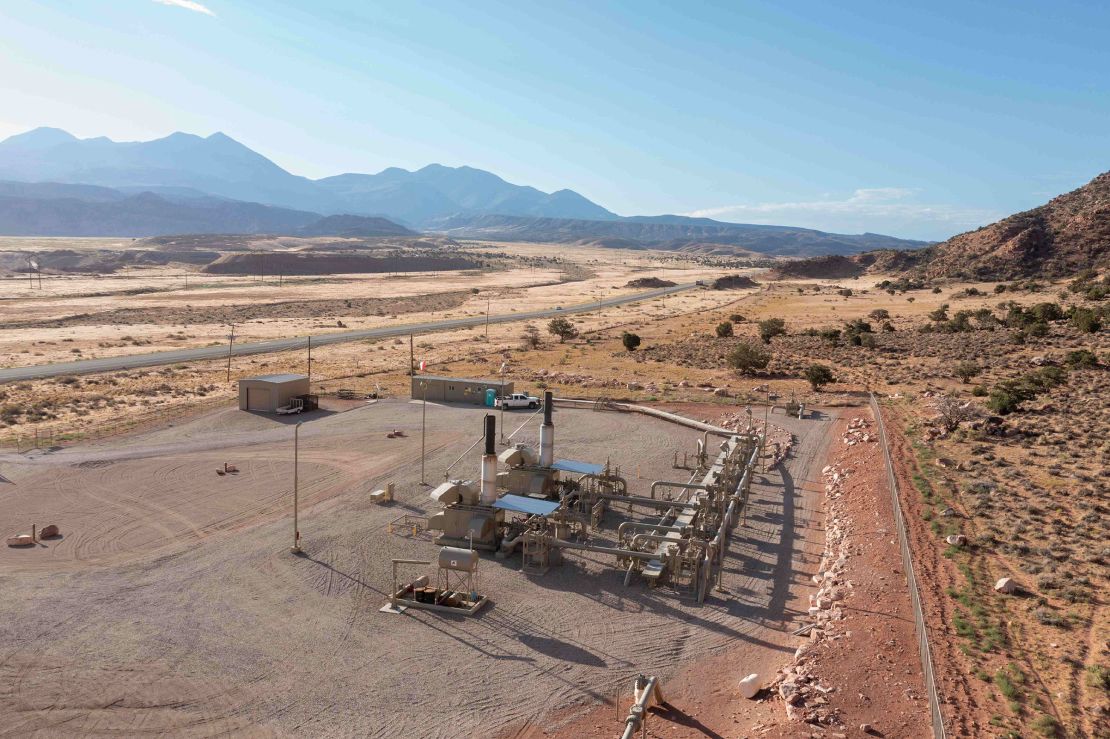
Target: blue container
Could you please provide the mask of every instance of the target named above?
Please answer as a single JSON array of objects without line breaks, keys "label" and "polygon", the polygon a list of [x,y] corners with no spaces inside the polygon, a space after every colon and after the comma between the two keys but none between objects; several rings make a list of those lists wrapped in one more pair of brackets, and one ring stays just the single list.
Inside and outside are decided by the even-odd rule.
[{"label": "blue container", "polygon": [[496,398],[496,390],[492,388],[487,388],[485,395],[485,405],[488,407],[494,407]]}]

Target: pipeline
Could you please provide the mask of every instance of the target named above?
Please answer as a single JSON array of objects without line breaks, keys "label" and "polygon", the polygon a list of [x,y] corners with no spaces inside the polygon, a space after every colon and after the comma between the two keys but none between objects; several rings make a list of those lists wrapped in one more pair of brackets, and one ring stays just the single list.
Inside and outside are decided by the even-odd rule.
[{"label": "pipeline", "polygon": [[646,712],[653,704],[662,704],[664,700],[658,682],[658,678],[654,676],[648,677],[641,674],[636,677],[633,693],[635,700],[629,712],[621,739],[634,739],[636,732],[643,724],[646,719]]},{"label": "pipeline", "polygon": [[653,523],[649,522],[625,521],[618,526],[618,541],[623,540],[625,532],[627,528],[646,529],[650,531],[658,531],[684,533],[690,529],[690,526],[677,526]]},{"label": "pipeline", "polygon": [[657,559],[656,553],[643,552],[611,547],[605,547],[583,544],[555,538],[550,536],[546,536],[547,541],[553,546],[560,548],[566,548],[611,555],[618,557],[629,557],[647,560]]},{"label": "pipeline", "polygon": [[595,479],[607,484],[613,484],[624,492],[620,494],[627,496],[628,485],[626,480],[623,476],[609,475],[600,475],[592,473],[585,473],[576,481],[579,485],[583,480],[590,479]]},{"label": "pipeline", "polygon": [[[718,436],[727,437],[733,436],[734,432],[715,426],[653,408],[632,404],[615,402],[610,404],[614,409],[627,412],[635,412],[655,417],[702,431],[707,435],[711,433]],[[571,398],[555,398],[554,402],[589,408],[594,408],[595,401]]]},{"label": "pipeline", "polygon": [[684,503],[671,501],[655,500],[647,497],[634,495],[620,495],[599,493],[595,493],[592,497],[596,498],[626,502],[631,504],[651,506],[659,508],[701,508],[700,504],[696,503]]},{"label": "pipeline", "polygon": [[[675,538],[662,534],[639,533],[634,536],[630,545],[635,548],[639,544],[647,541],[678,545],[680,550],[684,551],[691,541],[689,538]],[[657,551],[656,556],[659,556]]]},{"label": "pipeline", "polygon": [[706,490],[709,486],[705,484],[683,483],[658,480],[652,483],[650,489],[650,498],[655,500],[657,488],[675,488],[689,490]]}]

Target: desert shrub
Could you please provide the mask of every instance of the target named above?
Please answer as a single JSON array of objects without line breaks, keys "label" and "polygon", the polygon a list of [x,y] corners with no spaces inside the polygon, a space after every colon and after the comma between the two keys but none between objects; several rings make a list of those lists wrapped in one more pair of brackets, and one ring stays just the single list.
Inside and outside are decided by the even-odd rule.
[{"label": "desert shrub", "polygon": [[976,397],[986,397],[989,393],[988,389],[982,385],[977,385],[971,389],[971,394]]},{"label": "desert shrub", "polygon": [[818,364],[813,364],[806,368],[803,374],[804,379],[808,381],[814,391],[818,391],[824,386],[836,381],[831,369],[826,366]]},{"label": "desert shrub", "polygon": [[624,332],[622,335],[622,343],[626,350],[633,351],[642,344],[641,337],[634,333]]},{"label": "desert shrub", "polygon": [[1001,415],[1007,415],[1018,410],[1022,402],[1029,399],[1011,388],[1003,387],[996,387],[991,390],[986,404],[988,408],[995,413]]},{"label": "desert shrub", "polygon": [[1064,311],[1058,303],[1042,302],[1031,307],[1028,312],[1032,315],[1035,321],[1043,322],[1061,320],[1064,316]]},{"label": "desert shrub", "polygon": [[727,356],[728,365],[740,374],[748,374],[755,371],[765,369],[769,363],[772,355],[770,351],[764,347],[753,342],[743,342],[735,347]]},{"label": "desert shrub", "polygon": [[1081,349],[1068,352],[1065,358],[1065,362],[1069,367],[1076,368],[1092,368],[1098,366],[1098,359],[1095,353],[1086,349]]},{"label": "desert shrub", "polygon": [[521,336],[522,344],[525,349],[534,349],[542,346],[542,341],[539,330],[535,325],[529,324],[524,329]]},{"label": "desert shrub", "polygon": [[852,289],[848,288],[842,288],[837,291],[838,294],[844,297],[851,297],[853,293]]},{"label": "desert shrub", "polygon": [[1084,333],[1097,333],[1101,328],[1101,322],[1097,313],[1093,310],[1085,308],[1075,308],[1070,317],[1070,322],[1080,331]]},{"label": "desert shrub", "polygon": [[877,344],[875,337],[871,334],[865,334],[854,337],[860,340],[860,345],[866,348],[875,348]]},{"label": "desert shrub", "polygon": [[718,324],[715,329],[717,337],[722,338],[730,337],[734,335],[734,330],[732,322],[728,321],[725,321]]},{"label": "desert shrub", "polygon": [[578,334],[578,330],[575,327],[566,317],[559,316],[552,319],[548,324],[547,329],[549,333],[558,337],[562,343],[569,339],[575,338]]},{"label": "desert shrub", "polygon": [[1053,737],[1058,735],[1060,724],[1056,718],[1048,714],[1042,714],[1032,722],[1031,726],[1039,735],[1047,737]]},{"label": "desert shrub", "polygon": [[928,318],[934,322],[947,321],[948,319],[948,304],[943,304],[936,309],[928,313]]},{"label": "desert shrub", "polygon": [[887,320],[891,317],[889,311],[885,309],[873,309],[868,315],[871,319],[878,321]]},{"label": "desert shrub", "polygon": [[843,332],[839,329],[833,328],[826,328],[821,330],[817,333],[821,338],[833,345],[837,345]]},{"label": "desert shrub", "polygon": [[785,322],[782,318],[770,318],[760,321],[758,324],[759,333],[760,337],[764,343],[770,343],[771,339],[775,337],[786,333]]},{"label": "desert shrub", "polygon": [[1049,326],[1047,322],[1038,320],[1030,324],[1027,329],[1028,335],[1038,338],[1041,338],[1049,334]]},{"label": "desert shrub", "polygon": [[729,320],[735,323],[742,323],[746,321],[746,318],[741,314],[736,313],[729,316]]},{"label": "desert shrub", "polygon": [[955,372],[956,376],[960,378],[963,383],[967,383],[972,378],[978,376],[981,372],[981,367],[974,362],[968,361],[963,361],[956,365]]}]

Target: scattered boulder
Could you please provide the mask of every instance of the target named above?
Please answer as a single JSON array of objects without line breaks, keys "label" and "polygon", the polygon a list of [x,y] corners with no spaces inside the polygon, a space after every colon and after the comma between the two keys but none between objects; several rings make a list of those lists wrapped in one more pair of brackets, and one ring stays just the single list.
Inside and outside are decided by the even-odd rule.
[{"label": "scattered boulder", "polygon": [[1004,594],[1011,594],[1015,592],[1017,588],[1016,584],[1010,577],[1003,577],[996,582],[994,586],[995,591]]},{"label": "scattered boulder", "polygon": [[946,541],[949,545],[962,547],[966,545],[967,540],[965,536],[961,534],[954,534],[946,537]]},{"label": "scattered boulder", "polygon": [[53,523],[42,528],[40,535],[41,538],[54,538],[60,536],[60,528]]},{"label": "scattered boulder", "polygon": [[35,545],[34,539],[28,534],[20,534],[7,539],[7,545],[10,547],[27,547]]},{"label": "scattered boulder", "polygon": [[732,395],[728,389],[724,387],[717,387],[713,392],[714,396],[721,397],[731,397]]}]

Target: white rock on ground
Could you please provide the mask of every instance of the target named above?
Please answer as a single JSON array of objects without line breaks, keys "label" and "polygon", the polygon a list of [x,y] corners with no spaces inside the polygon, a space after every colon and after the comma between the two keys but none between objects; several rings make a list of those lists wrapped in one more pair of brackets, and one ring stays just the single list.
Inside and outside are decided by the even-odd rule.
[{"label": "white rock on ground", "polygon": [[761,676],[757,673],[752,673],[739,681],[739,688],[741,696],[747,699],[752,699],[761,690]]}]

